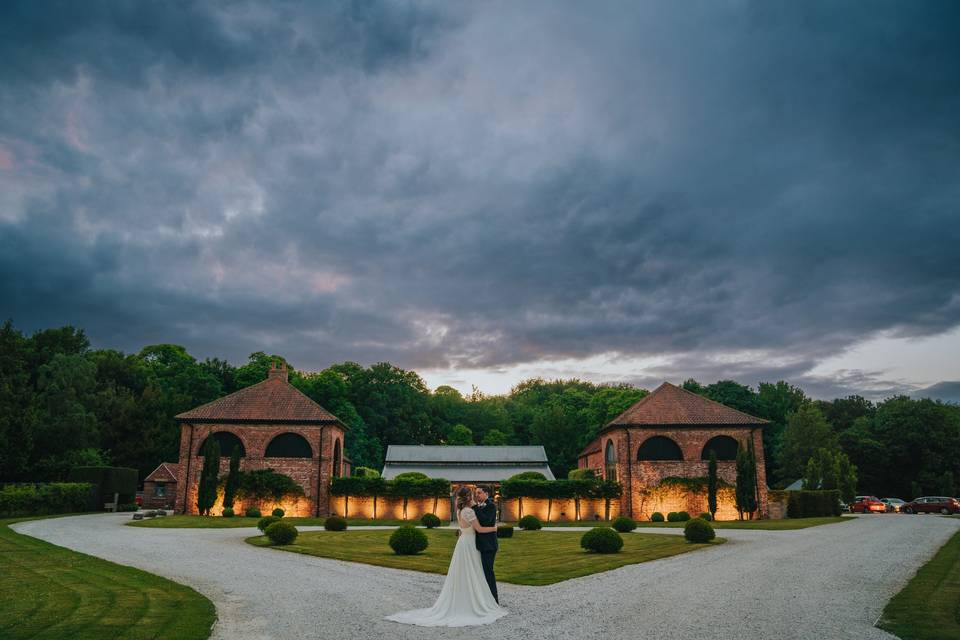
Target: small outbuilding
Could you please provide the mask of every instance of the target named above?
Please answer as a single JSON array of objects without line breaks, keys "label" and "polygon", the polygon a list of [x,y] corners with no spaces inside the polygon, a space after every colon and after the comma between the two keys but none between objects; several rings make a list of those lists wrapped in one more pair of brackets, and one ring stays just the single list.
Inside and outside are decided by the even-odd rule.
[{"label": "small outbuilding", "polygon": [[142,503],[142,507],[148,509],[173,509],[175,504],[177,492],[177,473],[179,465],[175,463],[163,462],[145,478]]}]

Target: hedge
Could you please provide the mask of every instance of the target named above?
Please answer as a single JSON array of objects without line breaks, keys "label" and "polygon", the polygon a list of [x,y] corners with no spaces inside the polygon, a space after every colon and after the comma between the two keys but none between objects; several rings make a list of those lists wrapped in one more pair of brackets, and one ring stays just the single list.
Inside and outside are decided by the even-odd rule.
[{"label": "hedge", "polygon": [[787,518],[801,518],[839,516],[841,512],[840,505],[840,490],[801,490],[789,492],[787,511]]},{"label": "hedge", "polygon": [[[84,512],[90,509],[91,496],[97,492],[90,483],[50,483],[42,484],[6,485],[0,489],[0,516],[18,516]],[[102,509],[102,504],[98,507]]]},{"label": "hedge", "polygon": [[699,518],[688,520],[684,528],[684,535],[687,541],[693,543],[705,543],[709,542],[715,538],[715,532],[712,526],[706,521]]},{"label": "hedge", "polygon": [[501,486],[500,493],[503,498],[577,499],[582,498],[594,498],[611,499],[620,497],[622,489],[619,483],[594,479],[556,480],[511,479],[504,482]]},{"label": "hedge", "polygon": [[427,537],[422,531],[409,525],[405,525],[395,530],[389,539],[389,545],[397,555],[414,555],[419,553],[427,548],[429,544]]},{"label": "hedge", "polygon": [[606,554],[619,552],[623,545],[623,539],[617,532],[610,528],[606,527],[596,527],[585,533],[581,536],[580,546],[590,552]]},{"label": "hedge", "polygon": [[285,545],[294,542],[298,536],[298,531],[292,523],[282,520],[278,520],[267,527],[264,533],[270,540],[273,545]]},{"label": "hedge", "polygon": [[112,502],[115,493],[119,494],[118,504],[135,502],[138,478],[138,470],[133,468],[102,466],[78,466],[70,470],[67,477],[67,482],[74,483],[88,483],[97,488],[86,508],[98,511],[103,509],[103,503]]},{"label": "hedge", "polygon": [[330,491],[332,495],[359,497],[369,497],[376,496],[387,497],[410,498],[449,497],[451,490],[451,484],[448,480],[437,478],[420,479],[400,478],[393,480],[385,480],[379,477],[352,476],[354,477],[337,477],[332,480]]}]

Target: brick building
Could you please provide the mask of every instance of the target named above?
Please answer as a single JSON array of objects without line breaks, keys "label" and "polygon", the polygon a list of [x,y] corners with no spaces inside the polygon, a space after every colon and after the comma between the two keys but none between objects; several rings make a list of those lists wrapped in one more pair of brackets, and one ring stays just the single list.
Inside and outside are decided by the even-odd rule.
[{"label": "brick building", "polygon": [[[289,476],[304,489],[306,496],[295,501],[289,500],[280,505],[290,515],[305,516],[326,515],[329,510],[329,485],[332,477],[350,474],[349,462],[344,455],[344,437],[346,428],[340,420],[291,385],[285,365],[271,367],[266,380],[176,416],[181,428],[180,456],[177,471],[176,513],[197,514],[197,490],[203,462],[200,454],[209,436],[217,439],[221,449],[221,477],[228,472],[230,457],[235,446],[241,449],[241,471],[271,469]],[[248,506],[237,500],[233,509],[239,513]],[[219,498],[211,513],[219,515],[222,509]],[[273,503],[255,506],[272,510]]]},{"label": "brick building", "polygon": [[148,509],[173,509],[177,494],[177,474],[180,464],[163,462],[144,479],[142,506]]},{"label": "brick building", "polygon": [[[715,451],[718,461],[718,477],[730,485],[736,484],[735,460],[738,449],[752,439],[757,461],[757,484],[760,517],[767,517],[767,497],[762,430],[768,421],[741,412],[668,383],[663,384],[603,427],[597,438],[579,453],[578,468],[592,468],[600,476],[619,481],[624,488],[619,511],[636,519],[647,520],[653,512],[686,511],[694,515],[706,510],[706,492],[690,480],[707,477],[709,450]],[[726,487],[719,495],[718,519],[736,518],[732,489]]]}]

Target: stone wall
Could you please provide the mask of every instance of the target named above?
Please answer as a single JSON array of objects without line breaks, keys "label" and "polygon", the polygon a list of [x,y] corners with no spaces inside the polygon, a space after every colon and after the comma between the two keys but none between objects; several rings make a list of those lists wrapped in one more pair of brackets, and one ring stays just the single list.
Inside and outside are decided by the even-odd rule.
[{"label": "stone wall", "polygon": [[[277,504],[291,515],[304,516],[327,515],[329,508],[329,487],[332,475],[334,445],[339,439],[342,452],[344,431],[340,425],[223,424],[200,424],[182,423],[181,428],[181,442],[175,511],[179,513],[197,514],[197,489],[204,459],[199,455],[202,444],[210,434],[223,431],[236,435],[244,445],[246,455],[241,460],[240,467],[242,471],[270,469],[289,476],[304,489],[305,497],[298,500],[284,500],[285,504]],[[274,437],[284,433],[295,433],[304,437],[312,448],[312,458],[292,458],[264,457],[267,446]],[[221,458],[220,475],[225,476],[229,470],[229,457],[225,456]],[[247,507],[238,500],[233,507],[238,515]],[[255,505],[268,512],[274,508],[272,504]],[[221,507],[219,497],[212,513],[219,515]]]},{"label": "stone wall", "polygon": [[[572,499],[556,499],[552,500],[533,498],[512,498],[502,500],[501,513],[501,520],[505,522],[514,522],[524,515],[534,515],[543,522],[572,522],[576,520],[576,502]],[[606,501],[602,499],[580,499],[580,516],[579,520],[587,522],[606,519],[607,515],[606,506]],[[611,499],[609,509],[609,519],[614,519],[620,515],[620,504],[618,499]]]},{"label": "stone wall", "polygon": [[426,498],[408,498],[406,508],[406,517],[404,517],[404,502],[402,498],[379,497],[365,497],[351,496],[347,498],[343,496],[332,496],[330,504],[331,513],[357,519],[402,520],[418,521],[425,513],[432,513],[436,515],[443,521],[448,522],[452,519],[451,512],[451,501],[450,497]]}]

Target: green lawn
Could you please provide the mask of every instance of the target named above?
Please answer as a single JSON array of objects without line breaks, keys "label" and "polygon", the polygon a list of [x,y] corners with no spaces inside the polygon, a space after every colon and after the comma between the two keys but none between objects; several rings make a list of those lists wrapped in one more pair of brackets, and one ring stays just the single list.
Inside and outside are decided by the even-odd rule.
[{"label": "green lawn", "polygon": [[878,623],[879,627],[905,640],[960,640],[960,531],[948,541],[930,561],[920,568],[905,588],[892,598],[885,608]]},{"label": "green lawn", "polygon": [[0,625],[0,638],[12,640],[101,640],[107,638],[130,640],[173,638],[180,640],[206,639],[217,616],[212,602],[192,589],[158,576],[65,549],[13,531],[8,525],[28,518],[0,519]]},{"label": "green lawn", "polygon": [[[500,582],[539,586],[704,548],[711,544],[690,544],[681,536],[650,534],[632,534],[624,536],[624,546],[620,553],[603,555],[585,552],[579,545],[581,532],[517,531],[513,538],[501,539],[497,562],[497,577]],[[442,574],[446,573],[456,538],[454,530],[425,530],[430,543],[426,552],[413,556],[397,556],[388,545],[391,530],[359,530],[340,532],[302,532],[295,544],[273,548],[288,551],[361,563]],[[256,546],[269,546],[269,540],[263,536],[255,536],[246,541]],[[712,545],[725,541],[719,537]]]},{"label": "green lawn", "polygon": [[[255,527],[261,518],[236,517],[228,518],[213,516],[175,515],[163,517],[157,517],[141,520],[132,520],[132,514],[130,520],[124,524],[129,526],[153,528],[232,528]],[[298,526],[322,526],[326,518],[301,518],[291,517],[284,519]]]},{"label": "green lawn", "polygon": [[[747,529],[776,531],[781,530],[794,530],[830,524],[852,521],[856,518],[842,517],[822,517],[768,520],[720,521],[711,523],[715,529]],[[681,528],[686,524],[682,522],[658,522],[638,522],[638,527],[654,527]]]}]

